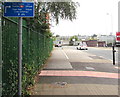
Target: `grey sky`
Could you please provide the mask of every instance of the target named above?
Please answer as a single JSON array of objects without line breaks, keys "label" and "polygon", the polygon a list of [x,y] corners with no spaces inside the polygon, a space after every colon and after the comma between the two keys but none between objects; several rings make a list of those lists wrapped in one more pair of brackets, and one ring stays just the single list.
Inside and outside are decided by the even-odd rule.
[{"label": "grey sky", "polygon": [[84,35],[101,34],[110,34],[112,32],[114,35],[118,30],[118,1],[120,0],[77,0],[79,1],[80,5],[80,7],[76,10],[78,11],[77,15],[77,19],[72,22],[67,20],[60,20],[60,22],[57,26],[53,23],[52,23],[54,27],[51,28],[51,31],[56,34],[58,34],[62,36],[67,36],[78,35]]}]

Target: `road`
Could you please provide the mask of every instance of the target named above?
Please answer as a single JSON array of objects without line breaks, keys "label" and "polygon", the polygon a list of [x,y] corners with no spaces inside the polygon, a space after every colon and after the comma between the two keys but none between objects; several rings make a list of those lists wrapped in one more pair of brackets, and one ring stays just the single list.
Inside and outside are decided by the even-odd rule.
[{"label": "road", "polygon": [[[109,48],[95,47],[88,47],[88,50],[81,50],[81,51],[89,53],[102,58],[109,60],[112,62],[113,60],[113,55],[112,48],[109,47]],[[115,56],[115,60],[117,64],[118,62],[118,48],[115,48],[116,51]],[[69,47],[71,49],[76,50],[76,47],[74,46],[70,46],[72,47]],[[68,47],[62,47],[64,48],[68,48]]]},{"label": "road", "polygon": [[[94,47],[90,48],[89,46],[89,50],[86,51],[86,52],[99,56],[112,61],[113,59],[113,55],[112,48],[92,48]],[[117,63],[118,59],[118,52],[117,48],[115,48],[117,52],[115,54],[116,57],[115,58]]]},{"label": "road", "polygon": [[[118,95],[118,69],[120,69],[115,67],[118,67],[111,64],[113,63],[109,60],[96,55],[91,53],[93,50],[97,50],[94,52],[100,51],[96,48],[89,48],[89,50],[88,51],[80,50],[76,50],[75,47],[69,46],[71,47],[65,46],[67,47],[59,47],[53,49],[51,56],[48,60],[43,69],[40,73],[39,75],[39,79],[40,81],[36,84],[34,92],[35,90],[35,95]],[[112,96],[115,97],[117,96]]]}]

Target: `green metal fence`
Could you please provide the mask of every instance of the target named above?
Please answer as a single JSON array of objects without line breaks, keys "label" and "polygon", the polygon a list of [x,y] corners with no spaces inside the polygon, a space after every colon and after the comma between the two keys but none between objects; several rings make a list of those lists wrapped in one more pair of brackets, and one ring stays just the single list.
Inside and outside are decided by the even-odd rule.
[{"label": "green metal fence", "polygon": [[[29,86],[34,84],[34,77],[42,64],[44,64],[45,61],[48,57],[51,51],[53,46],[53,42],[52,39],[44,35],[39,32],[34,31],[31,29],[25,26],[23,26],[23,41],[22,39],[23,45],[22,44],[23,52],[23,70],[22,68],[23,73],[22,90],[23,94],[28,94],[27,91],[27,90]],[[18,23],[10,19],[3,17],[2,20],[2,57],[3,62],[2,67],[2,81],[3,89],[2,91],[3,95],[10,95],[12,96],[17,94],[18,90],[18,33],[17,35],[18,29]]]}]

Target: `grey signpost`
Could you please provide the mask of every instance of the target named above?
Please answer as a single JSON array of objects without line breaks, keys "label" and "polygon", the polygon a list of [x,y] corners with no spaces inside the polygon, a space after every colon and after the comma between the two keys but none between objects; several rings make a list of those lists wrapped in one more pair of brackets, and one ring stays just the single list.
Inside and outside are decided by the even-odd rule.
[{"label": "grey signpost", "polygon": [[[19,77],[18,82],[18,95],[21,96],[22,94],[22,17],[19,17],[18,26],[18,79]],[[20,0],[21,2],[23,1],[21,0]]]},{"label": "grey signpost", "polygon": [[18,94],[21,95],[22,93],[22,17],[19,17],[18,30],[18,67],[19,65],[18,70],[18,79],[19,77],[18,84],[19,84],[18,87]]},{"label": "grey signpost", "polygon": [[21,1],[23,0],[19,0],[22,2],[6,2],[4,4],[4,16],[9,17],[19,17],[18,26],[18,95],[21,97],[22,95],[22,17],[34,17],[34,3],[32,2],[23,2]]}]

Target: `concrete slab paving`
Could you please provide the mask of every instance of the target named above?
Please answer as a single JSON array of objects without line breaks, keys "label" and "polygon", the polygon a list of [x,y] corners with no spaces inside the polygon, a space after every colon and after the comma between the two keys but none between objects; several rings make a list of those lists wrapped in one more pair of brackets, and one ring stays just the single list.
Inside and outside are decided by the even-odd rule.
[{"label": "concrete slab paving", "polygon": [[[53,53],[52,51],[52,56],[49,58],[47,63],[45,65],[47,66],[43,69],[49,69],[47,70],[52,69],[59,69],[57,70],[62,69],[73,69],[70,63],[66,57],[61,49],[55,49],[55,47]],[[57,57],[56,58],[56,56],[57,56]]]},{"label": "concrete slab paving", "polygon": [[[116,85],[107,85],[91,84],[68,84],[65,86],[64,87],[60,86],[56,86],[52,84],[39,84],[35,86],[37,87],[35,88],[39,88],[39,90],[40,90],[42,91],[37,91],[35,95],[40,95],[38,94],[47,95],[118,95],[118,86]],[[41,88],[39,87],[43,87],[47,89],[45,89]]]},{"label": "concrete slab paving", "polygon": [[98,84],[105,85],[103,84],[108,85],[118,85],[118,79],[111,78],[107,78],[95,77],[81,76],[83,77],[77,76],[42,76],[44,77],[40,77],[40,81],[39,84],[52,84],[58,82],[67,82],[67,84]]}]

